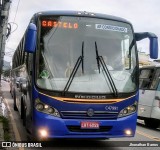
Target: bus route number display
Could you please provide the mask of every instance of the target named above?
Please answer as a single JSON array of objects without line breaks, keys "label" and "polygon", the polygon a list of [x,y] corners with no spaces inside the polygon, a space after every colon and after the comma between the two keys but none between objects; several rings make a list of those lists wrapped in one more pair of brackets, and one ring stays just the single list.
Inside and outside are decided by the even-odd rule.
[{"label": "bus route number display", "polygon": [[79,26],[78,23],[74,22],[68,22],[64,21],[66,22],[60,21],[46,20],[42,20],[41,22],[41,26],[45,28],[46,27],[53,27],[57,28],[72,29],[78,29]]}]

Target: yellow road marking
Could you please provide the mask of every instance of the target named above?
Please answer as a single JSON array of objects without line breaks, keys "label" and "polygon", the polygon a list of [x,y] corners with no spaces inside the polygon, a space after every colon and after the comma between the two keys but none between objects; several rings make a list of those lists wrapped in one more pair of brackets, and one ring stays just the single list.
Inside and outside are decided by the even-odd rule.
[{"label": "yellow road marking", "polygon": [[159,140],[154,138],[157,138],[150,135],[137,130],[136,131],[137,133],[146,137],[155,141],[159,141],[160,143],[160,138]]},{"label": "yellow road marking", "polygon": [[[13,129],[15,136],[16,141],[21,141],[20,135],[18,131],[17,127],[12,114],[11,111],[11,110],[8,103],[6,99],[4,99],[6,104],[7,104],[7,107],[10,113],[11,123],[12,123]],[[17,149],[21,150],[25,150],[24,149],[23,147],[21,147]]]}]

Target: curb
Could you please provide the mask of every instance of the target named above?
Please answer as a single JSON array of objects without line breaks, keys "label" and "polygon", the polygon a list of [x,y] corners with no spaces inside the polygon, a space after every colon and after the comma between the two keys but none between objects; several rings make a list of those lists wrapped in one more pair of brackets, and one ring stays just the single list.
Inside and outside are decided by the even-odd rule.
[{"label": "curb", "polygon": [[4,141],[4,135],[3,124],[4,123],[0,122],[0,141]]},{"label": "curb", "polygon": [[[3,122],[0,122],[0,141],[4,141],[4,135]],[[0,116],[3,116],[2,105],[3,99],[1,95],[0,96]],[[0,90],[0,92],[1,92],[1,91]]]}]

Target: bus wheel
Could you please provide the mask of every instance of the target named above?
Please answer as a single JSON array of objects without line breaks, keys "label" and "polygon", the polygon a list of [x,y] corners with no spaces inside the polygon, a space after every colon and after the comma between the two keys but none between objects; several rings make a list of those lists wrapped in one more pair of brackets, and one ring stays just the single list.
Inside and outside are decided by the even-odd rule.
[{"label": "bus wheel", "polygon": [[38,140],[30,134],[28,133],[27,133],[27,141],[29,142],[33,142]]},{"label": "bus wheel", "polygon": [[13,95],[11,91],[10,93],[12,98],[13,98]]},{"label": "bus wheel", "polygon": [[16,104],[15,95],[13,96],[14,102],[13,103],[13,107],[15,111],[18,111]]},{"label": "bus wheel", "polygon": [[33,141],[31,137],[32,136],[27,133],[27,141],[29,142]]},{"label": "bus wheel", "polygon": [[21,100],[21,119],[25,118],[24,117],[24,109],[23,100]]},{"label": "bus wheel", "polygon": [[158,128],[160,124],[160,122],[156,120],[152,119],[145,119],[144,122],[147,127],[154,128]]},{"label": "bus wheel", "polygon": [[23,105],[23,126],[26,126],[26,110]]}]

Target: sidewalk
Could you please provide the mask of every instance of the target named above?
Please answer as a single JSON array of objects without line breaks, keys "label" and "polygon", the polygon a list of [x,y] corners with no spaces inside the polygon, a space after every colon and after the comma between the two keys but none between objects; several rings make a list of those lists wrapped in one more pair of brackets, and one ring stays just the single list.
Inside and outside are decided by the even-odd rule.
[{"label": "sidewalk", "polygon": [[[3,99],[2,96],[1,85],[0,87],[0,116],[3,116],[3,111],[2,107],[4,107],[2,99]],[[4,135],[3,124],[0,120],[0,141],[4,141]]]},{"label": "sidewalk", "polygon": [[1,82],[0,91],[0,142],[5,141],[14,141],[15,139],[13,130],[10,118],[10,112],[8,110],[7,106],[5,104],[4,98],[5,98],[3,94],[3,82]]},{"label": "sidewalk", "polygon": [[[3,116],[3,108],[2,110],[3,100],[1,88],[1,84],[0,86],[0,142],[3,141],[4,141],[4,132],[3,123],[1,119],[1,116]],[[2,144],[1,146],[2,143],[0,143],[0,148],[2,148]],[[4,107],[4,106],[3,105],[3,107]]]}]

